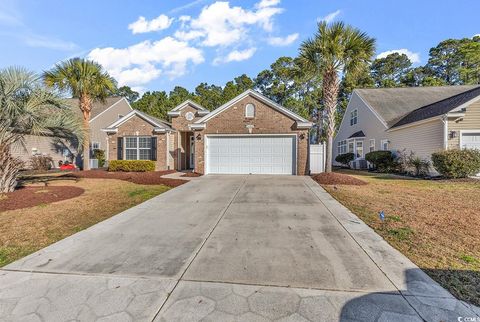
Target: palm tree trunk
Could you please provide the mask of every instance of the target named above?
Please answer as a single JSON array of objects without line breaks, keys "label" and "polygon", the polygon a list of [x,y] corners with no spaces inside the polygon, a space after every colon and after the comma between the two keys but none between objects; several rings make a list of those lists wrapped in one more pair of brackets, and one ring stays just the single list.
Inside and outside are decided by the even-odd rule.
[{"label": "palm tree trunk", "polygon": [[335,131],[335,126],[337,107],[338,98],[339,90],[340,85],[338,80],[338,76],[335,69],[328,69],[323,76],[323,80],[322,85],[324,101],[325,108],[327,112],[327,134],[326,159],[326,163],[325,172],[332,172],[333,154],[333,139]]},{"label": "palm tree trunk", "polygon": [[84,95],[80,97],[80,108],[82,112],[83,116],[83,123],[84,129],[86,134],[83,143],[83,170],[90,170],[89,164],[90,156],[90,130],[89,123],[91,115],[91,111],[92,101],[88,95]]}]

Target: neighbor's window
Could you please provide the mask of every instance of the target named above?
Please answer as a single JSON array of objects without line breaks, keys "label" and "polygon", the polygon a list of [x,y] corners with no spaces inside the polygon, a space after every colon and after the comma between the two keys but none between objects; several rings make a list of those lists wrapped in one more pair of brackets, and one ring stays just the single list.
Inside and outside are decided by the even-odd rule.
[{"label": "neighbor's window", "polygon": [[356,109],[354,110],[350,113],[350,124],[351,126],[357,124],[358,122],[358,110]]},{"label": "neighbor's window", "polygon": [[349,141],[348,144],[348,153],[353,153],[354,151],[354,141]]},{"label": "neighbor's window", "polygon": [[369,152],[371,152],[375,151],[375,139],[370,139],[369,142]]},{"label": "neighbor's window", "polygon": [[91,145],[91,149],[93,150],[100,149],[100,143],[98,142],[92,142]]},{"label": "neighbor's window", "polygon": [[245,107],[245,117],[249,118],[253,118],[255,115],[255,108],[254,104],[248,103]]},{"label": "neighbor's window", "polygon": [[151,160],[151,137],[125,137],[125,160]]},{"label": "neighbor's window", "polygon": [[356,141],[356,157],[359,158],[363,158],[363,141]]},{"label": "neighbor's window", "polygon": [[337,150],[338,154],[343,154],[347,153],[347,141],[345,140],[341,140],[343,141],[339,141],[337,145],[338,145]]},{"label": "neighbor's window", "polygon": [[382,140],[381,143],[382,150],[386,151],[389,150],[389,141],[385,139],[386,140]]}]

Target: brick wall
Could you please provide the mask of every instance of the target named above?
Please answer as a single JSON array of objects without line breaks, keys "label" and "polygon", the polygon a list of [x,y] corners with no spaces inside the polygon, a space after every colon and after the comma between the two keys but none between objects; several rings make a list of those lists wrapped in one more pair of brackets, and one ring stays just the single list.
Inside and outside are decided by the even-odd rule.
[{"label": "brick wall", "polygon": [[[111,134],[108,135],[109,155],[109,160],[117,160],[117,137],[134,136],[144,136],[157,137],[157,152],[156,171],[167,170],[167,135],[164,133],[153,133],[154,126],[139,117],[135,115],[127,121],[119,126],[117,133]],[[125,154],[125,142],[123,146]],[[169,167],[172,168],[173,164]]]},{"label": "brick wall", "polygon": [[[172,122],[171,120],[172,126],[173,128],[178,131],[190,131],[188,127],[189,123],[190,125],[201,117],[196,114],[197,110],[197,109],[189,105],[185,107],[180,111],[180,116],[172,117]],[[191,121],[186,120],[185,115],[189,112],[193,112],[195,116],[193,120]]]},{"label": "brick wall", "polygon": [[[195,169],[197,172],[204,173],[204,138],[205,134],[250,134],[247,125],[253,125],[252,134],[297,134],[297,174],[302,175],[308,174],[308,130],[297,130],[295,126],[295,121],[282,113],[272,108],[251,96],[248,96],[243,99],[234,105],[220,113],[208,121],[204,130],[195,132],[195,137],[201,134],[200,140],[196,139],[195,144],[195,154],[196,152]],[[252,102],[255,106],[255,118],[245,118],[245,105]]]}]

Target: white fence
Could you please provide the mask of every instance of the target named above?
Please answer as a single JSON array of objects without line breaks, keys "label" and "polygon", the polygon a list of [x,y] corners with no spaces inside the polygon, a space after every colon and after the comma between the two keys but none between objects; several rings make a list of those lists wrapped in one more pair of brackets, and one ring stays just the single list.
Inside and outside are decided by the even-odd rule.
[{"label": "white fence", "polygon": [[311,144],[310,147],[310,172],[313,174],[320,173],[325,171],[325,145],[323,144],[317,144],[315,145]]}]

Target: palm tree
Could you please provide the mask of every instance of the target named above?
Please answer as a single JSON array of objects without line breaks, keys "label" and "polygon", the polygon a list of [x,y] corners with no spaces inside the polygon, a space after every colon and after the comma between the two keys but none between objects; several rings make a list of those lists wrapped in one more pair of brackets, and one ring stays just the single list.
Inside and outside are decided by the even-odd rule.
[{"label": "palm tree", "polygon": [[[79,58],[74,58],[63,62],[58,63],[53,69],[44,73],[44,80],[47,85],[63,92],[67,92],[75,98],[79,98],[79,107],[83,116],[83,125],[88,134],[90,133],[89,126],[93,103],[97,101],[104,102],[107,97],[116,92],[116,81],[105,71],[101,65],[93,61]],[[89,167],[90,141],[89,136],[86,136],[83,142],[83,169],[88,171]]]},{"label": "palm tree", "polygon": [[[323,102],[327,115],[327,139],[326,172],[331,172],[332,168],[333,137],[335,132],[335,121],[340,87],[341,77],[347,74],[355,74],[361,71],[364,66],[370,62],[375,50],[375,39],[370,37],[365,33],[354,27],[346,25],[342,22],[338,22],[328,25],[324,22],[319,22],[317,31],[314,37],[303,42],[300,48],[300,60],[306,68],[306,73],[314,77],[321,76],[322,82]],[[319,122],[318,126],[321,127],[320,121],[319,117]]]},{"label": "palm tree", "polygon": [[39,76],[17,66],[0,70],[0,193],[12,192],[16,187],[18,174],[24,164],[21,160],[12,155],[12,149],[24,145],[25,135],[52,136],[50,135],[74,137],[80,142],[83,140],[84,134],[82,130],[80,118],[69,107],[66,101],[50,90],[44,87]]}]

